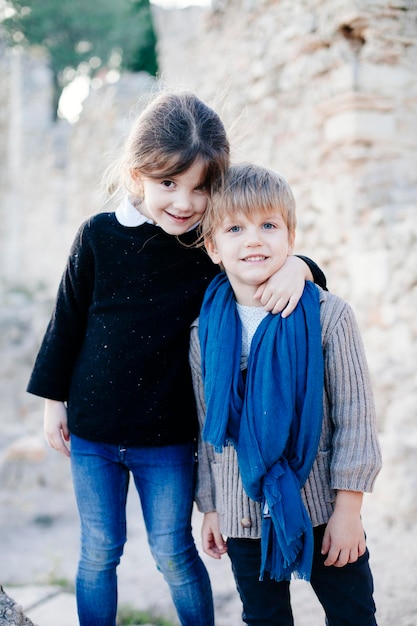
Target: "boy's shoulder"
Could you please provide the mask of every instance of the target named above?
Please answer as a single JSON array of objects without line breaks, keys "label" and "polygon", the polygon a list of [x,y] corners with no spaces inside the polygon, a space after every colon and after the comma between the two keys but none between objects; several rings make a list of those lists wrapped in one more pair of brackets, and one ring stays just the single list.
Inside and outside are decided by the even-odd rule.
[{"label": "boy's shoulder", "polygon": [[348,321],[349,324],[352,324],[355,316],[351,307],[348,303],[339,296],[329,291],[325,291],[317,286],[319,291],[320,313],[320,318],[322,329],[323,342],[328,337],[339,323],[343,320]]},{"label": "boy's shoulder", "polygon": [[326,311],[332,311],[334,312],[339,311],[343,311],[351,306],[343,299],[339,296],[327,290],[323,290],[320,286],[316,285],[316,287],[319,293],[319,301],[321,310]]},{"label": "boy's shoulder", "polygon": [[191,337],[197,337],[198,339],[199,320],[199,317],[198,317],[196,318],[195,318],[190,327],[191,333]]},{"label": "boy's shoulder", "polygon": [[[322,288],[317,285],[315,285],[319,293],[319,301],[320,305],[321,317],[328,316],[332,316],[339,315],[346,310],[350,309],[350,305],[340,297],[328,291],[323,290]],[[199,319],[198,317],[191,323],[191,328],[198,329],[199,323]]]},{"label": "boy's shoulder", "polygon": [[[329,325],[333,326],[346,314],[353,315],[353,312],[349,304],[339,296],[331,292],[324,290],[316,284],[316,287],[319,292],[320,315],[322,327],[328,329]],[[199,319],[198,317],[191,323],[191,329],[195,334],[198,330],[199,324]]]}]

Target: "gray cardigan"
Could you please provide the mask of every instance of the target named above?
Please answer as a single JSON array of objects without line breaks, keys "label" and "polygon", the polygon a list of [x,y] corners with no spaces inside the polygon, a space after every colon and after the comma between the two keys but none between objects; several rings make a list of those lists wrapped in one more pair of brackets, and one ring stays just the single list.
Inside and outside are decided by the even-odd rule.
[{"label": "gray cardigan", "polygon": [[[361,492],[371,492],[381,465],[381,459],[371,383],[362,341],[354,314],[350,306],[340,298],[320,289],[320,311],[325,374],[323,394],[323,424],[318,451],[312,470],[302,490],[302,497],[314,527],[326,523],[332,514],[337,490],[347,490]],[[244,491],[239,473],[236,451],[232,445],[227,445],[221,453],[215,453],[212,446],[202,441],[200,436],[198,454],[199,460],[195,499],[200,512],[218,511],[220,515],[220,528],[223,535],[230,537],[259,538],[261,533],[261,505],[248,497]],[[200,364],[200,351],[198,335],[198,319],[191,328],[190,359],[201,432],[205,414],[204,394]]]}]

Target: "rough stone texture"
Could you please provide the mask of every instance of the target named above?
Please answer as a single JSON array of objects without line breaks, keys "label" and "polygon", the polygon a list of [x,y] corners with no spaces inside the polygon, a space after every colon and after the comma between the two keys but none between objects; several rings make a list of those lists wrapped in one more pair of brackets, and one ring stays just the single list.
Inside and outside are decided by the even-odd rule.
[{"label": "rough stone texture", "polygon": [[[164,79],[169,85],[190,87],[218,110],[230,131],[234,160],[253,160],[281,170],[294,188],[298,207],[297,251],[311,255],[326,271],[330,289],[350,301],[357,313],[371,369],[383,445],[384,465],[375,493],[375,522],[382,534],[376,539],[376,566],[390,570],[383,557],[385,540],[395,543],[416,528],[417,510],[417,316],[417,42],[417,2],[413,0],[280,0],[215,0],[212,11],[191,8],[176,12],[154,9],[160,37],[159,50]],[[33,359],[47,321],[57,285],[76,228],[84,217],[104,208],[98,188],[100,177],[131,120],[156,83],[144,75],[128,76],[91,91],[78,124],[52,123],[49,107],[51,98],[50,77],[44,58],[0,50],[0,305],[0,384],[1,404],[0,476],[10,488],[59,488],[60,474],[50,470],[50,455],[43,460],[36,439],[41,432],[42,404],[23,392]],[[383,614],[383,624],[400,623],[397,618],[403,616],[402,626],[417,623],[417,607],[403,599],[400,577],[380,597],[401,599]],[[388,557],[397,560],[397,572],[409,555],[399,552]]]},{"label": "rough stone texture", "polygon": [[[159,54],[166,83],[189,87],[218,108],[231,132],[235,160],[251,159],[281,170],[293,185],[298,205],[297,250],[311,255],[326,269],[330,288],[351,302],[359,319],[372,372],[381,430],[387,437],[386,462],[394,465],[386,499],[395,498],[400,484],[402,496],[396,505],[414,520],[417,510],[415,487],[408,469],[399,471],[397,458],[417,457],[415,408],[417,404],[417,319],[414,312],[417,301],[417,31],[417,5],[415,1],[360,0],[335,3],[327,0],[273,1],[232,0],[214,3],[213,11],[191,8],[176,12],[155,9],[156,24],[160,34]],[[3,51],[0,61],[1,92],[0,141],[1,176],[0,209],[1,301],[7,304],[0,326],[7,329],[2,338],[14,353],[25,343],[27,365],[42,333],[70,243],[81,220],[104,207],[99,191],[100,177],[134,116],[155,84],[145,75],[125,76],[118,82],[92,90],[79,122],[71,126],[63,120],[54,125],[48,106],[51,100],[50,75],[43,58]],[[18,411],[27,414],[27,401],[11,382]],[[8,318],[8,302],[19,298],[23,308],[16,318]],[[6,365],[8,382],[16,372],[12,354]],[[39,315],[31,315],[39,307]]]},{"label": "rough stone texture", "polygon": [[[411,522],[417,519],[417,487],[414,468],[417,457],[417,315],[417,98],[417,1],[348,0],[335,3],[327,0],[280,1],[231,0],[214,3],[215,10],[205,16],[191,41],[188,34],[183,46],[174,47],[162,36],[160,53],[167,75],[192,87],[207,100],[217,101],[233,135],[235,160],[254,160],[282,171],[293,187],[298,204],[297,250],[311,255],[325,267],[331,289],[352,303],[359,320],[371,368],[380,425],[384,440],[384,461],[390,470],[383,496],[388,507]],[[168,28],[168,14],[161,13],[159,25],[161,34]]]},{"label": "rough stone texture", "polygon": [[25,616],[21,606],[15,603],[15,602],[11,597],[10,598],[0,585],[0,626],[35,626],[31,620]]}]

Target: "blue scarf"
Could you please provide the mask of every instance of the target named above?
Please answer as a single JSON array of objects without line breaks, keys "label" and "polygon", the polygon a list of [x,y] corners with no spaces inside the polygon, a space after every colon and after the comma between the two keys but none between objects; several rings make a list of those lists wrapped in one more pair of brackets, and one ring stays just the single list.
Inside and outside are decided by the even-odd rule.
[{"label": "blue scarf", "polygon": [[219,453],[229,440],[236,448],[243,486],[248,496],[263,504],[261,581],[266,571],[275,580],[290,580],[291,576],[310,580],[313,549],[313,536],[311,523],[301,497],[300,491],[309,474],[316,456],[321,431],[323,392],[323,362],[318,290],[313,283],[307,282],[302,296],[294,312],[287,318],[269,314],[260,323],[252,340],[245,385],[240,367],[242,344],[242,328],[233,292],[226,276],[223,272],[212,281],[206,292],[199,318],[199,328],[206,407],[206,419],[202,438],[212,444]]}]

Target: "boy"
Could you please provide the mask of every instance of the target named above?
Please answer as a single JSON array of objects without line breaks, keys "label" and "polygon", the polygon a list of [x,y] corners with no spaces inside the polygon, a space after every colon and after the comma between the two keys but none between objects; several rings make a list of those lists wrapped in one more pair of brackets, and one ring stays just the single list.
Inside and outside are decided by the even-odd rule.
[{"label": "boy", "polygon": [[361,338],[351,307],[341,299],[309,283],[294,313],[286,319],[263,312],[254,296],[257,287],[281,266],[293,249],[296,223],[294,198],[287,182],[280,174],[254,165],[244,164],[231,167],[223,190],[215,194],[202,221],[202,234],[209,257],[226,270],[209,285],[198,321],[193,324],[190,356],[202,434],[199,449],[199,464],[196,502],[205,515],[202,530],[204,552],[217,559],[227,550],[243,605],[243,620],[249,625],[293,626],[288,583],[292,576],[309,580],[325,611],[328,626],[375,626],[372,576],[360,514],[363,492],[371,491],[381,466],[373,397]]}]

